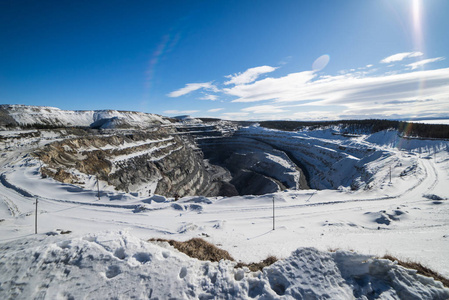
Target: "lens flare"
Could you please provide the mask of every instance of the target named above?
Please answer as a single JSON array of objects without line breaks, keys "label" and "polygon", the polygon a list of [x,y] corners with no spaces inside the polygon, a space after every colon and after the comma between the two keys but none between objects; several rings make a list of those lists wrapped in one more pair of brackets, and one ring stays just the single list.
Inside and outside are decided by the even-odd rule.
[{"label": "lens flare", "polygon": [[[412,34],[415,51],[419,51],[425,53],[424,45],[423,30],[423,4],[422,0],[412,0],[411,14],[412,26]],[[421,78],[418,84],[416,92],[416,98],[420,98],[422,95],[422,91],[424,87],[425,83],[425,79]],[[411,129],[411,124],[406,129],[405,134],[409,133]]]},{"label": "lens flare", "polygon": [[326,54],[317,58],[312,65],[312,70],[315,71],[320,71],[326,67],[330,60],[330,56]]},{"label": "lens flare", "polygon": [[423,35],[422,8],[422,0],[413,0],[412,5],[412,19],[413,35],[415,50],[419,50],[419,51],[423,52],[424,48],[423,41]]},{"label": "lens flare", "polygon": [[402,133],[397,139],[397,141],[395,147],[400,150],[404,149],[403,148],[403,144],[407,142],[407,138],[410,137],[413,127],[414,124],[408,121]]}]

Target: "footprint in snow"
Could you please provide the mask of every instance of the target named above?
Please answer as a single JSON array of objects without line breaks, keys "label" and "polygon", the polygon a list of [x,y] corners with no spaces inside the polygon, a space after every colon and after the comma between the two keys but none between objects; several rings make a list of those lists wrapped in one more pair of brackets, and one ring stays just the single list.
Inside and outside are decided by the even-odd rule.
[{"label": "footprint in snow", "polygon": [[116,265],[112,265],[111,267],[110,265],[105,273],[106,277],[110,279],[115,277],[121,273],[120,267]]},{"label": "footprint in snow", "polygon": [[182,267],[180,271],[179,276],[181,279],[185,277],[187,274],[187,269],[184,265],[184,267]]}]

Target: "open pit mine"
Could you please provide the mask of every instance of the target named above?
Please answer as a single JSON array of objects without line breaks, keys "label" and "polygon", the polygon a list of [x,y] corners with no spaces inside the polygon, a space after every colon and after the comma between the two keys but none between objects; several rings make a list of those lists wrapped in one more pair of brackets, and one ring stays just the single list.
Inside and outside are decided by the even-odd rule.
[{"label": "open pit mine", "polygon": [[188,117],[172,118],[138,112],[104,111],[66,111],[55,108],[14,105],[1,105],[0,110],[2,120],[0,126],[11,128],[22,128],[21,134],[1,137],[6,146],[12,146],[20,140],[26,139],[28,143],[35,143],[29,154],[40,161],[40,172],[43,177],[51,177],[58,181],[85,188],[93,181],[116,190],[143,196],[160,195],[168,197],[179,197],[196,195],[211,196],[258,195],[290,189],[294,190],[305,189],[369,188],[372,172],[366,168],[366,162],[387,154],[351,140],[344,145],[310,135],[292,134],[288,132],[264,129],[255,123],[242,123],[219,120],[201,120]]}]

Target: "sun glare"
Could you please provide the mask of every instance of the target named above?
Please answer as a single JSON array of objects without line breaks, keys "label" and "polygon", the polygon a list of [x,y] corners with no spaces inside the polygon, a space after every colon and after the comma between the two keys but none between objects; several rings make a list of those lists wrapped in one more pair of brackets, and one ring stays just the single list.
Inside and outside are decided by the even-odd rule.
[{"label": "sun glare", "polygon": [[423,51],[423,31],[422,24],[423,26],[422,17],[422,0],[413,0],[412,5],[412,17],[413,35],[415,50]]}]

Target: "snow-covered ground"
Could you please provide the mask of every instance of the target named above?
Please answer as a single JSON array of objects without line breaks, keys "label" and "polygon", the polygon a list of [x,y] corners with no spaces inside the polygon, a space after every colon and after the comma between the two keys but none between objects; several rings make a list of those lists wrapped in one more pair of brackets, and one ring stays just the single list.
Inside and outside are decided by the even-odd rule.
[{"label": "snow-covered ground", "polygon": [[125,125],[123,123],[136,128],[145,128],[155,124],[166,124],[170,122],[158,115],[138,112],[121,111],[111,110],[83,111],[75,111],[63,110],[53,107],[32,106],[24,105],[1,105],[0,107],[8,111],[9,116],[15,120],[18,124],[22,125],[43,124],[53,126],[75,126],[88,127],[97,122],[98,127],[107,128],[113,128],[117,125]]},{"label": "snow-covered ground", "polygon": [[[449,299],[449,290],[434,282],[385,260],[373,259],[388,253],[401,259],[417,261],[449,277],[449,141],[401,140],[394,131],[350,138],[331,134],[327,131],[288,133],[249,127],[257,134],[261,131],[272,137],[281,136],[290,140],[298,138],[321,142],[313,151],[339,152],[339,145],[377,149],[387,153],[366,161],[366,167],[375,174],[370,188],[353,191],[345,187],[335,190],[291,190],[260,196],[242,196],[226,198],[185,197],[175,202],[160,196],[145,198],[117,192],[102,186],[99,201],[94,178],[88,190],[39,176],[40,162],[28,154],[36,145],[19,140],[2,152],[0,162],[0,299],[77,299],[120,298],[186,298],[199,299],[226,298],[293,298],[366,299],[380,295],[386,299],[398,297],[402,299]],[[201,262],[179,253],[169,246],[144,242],[151,238],[187,239],[200,237],[226,250],[237,260],[248,262],[260,261],[271,254],[284,259],[258,273],[232,268],[235,263],[223,261],[219,263]],[[38,234],[34,235],[36,198],[38,202]],[[273,200],[276,218],[273,225]],[[357,157],[341,158],[358,161]],[[72,231],[65,236],[60,231]],[[330,248],[343,251],[329,252]]]}]

